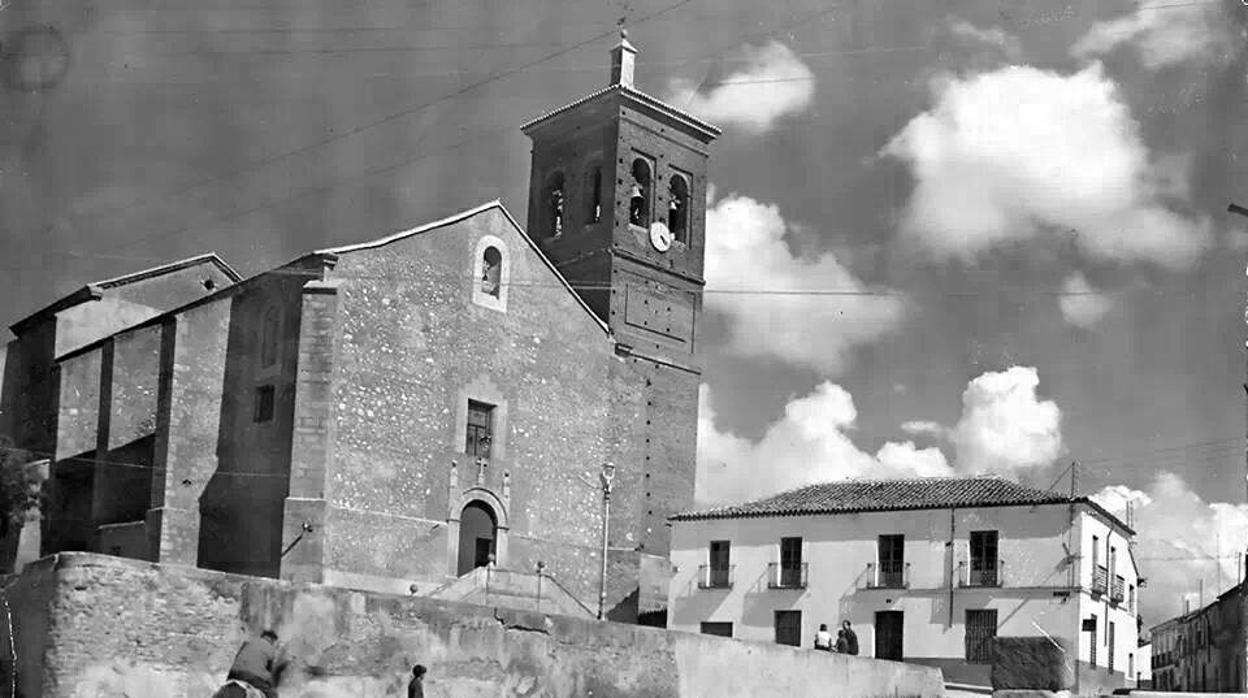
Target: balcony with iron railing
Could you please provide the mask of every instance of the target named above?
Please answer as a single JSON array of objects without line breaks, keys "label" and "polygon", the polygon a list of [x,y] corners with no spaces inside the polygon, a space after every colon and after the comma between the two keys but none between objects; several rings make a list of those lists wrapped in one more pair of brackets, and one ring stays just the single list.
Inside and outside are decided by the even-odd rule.
[{"label": "balcony with iron railing", "polygon": [[1105,566],[1096,565],[1093,570],[1091,591],[1093,595],[1102,595],[1108,592],[1108,570]]},{"label": "balcony with iron railing", "polygon": [[969,564],[965,561],[960,562],[959,586],[975,588],[994,587],[1002,587],[1003,577],[1003,560],[999,559],[972,559]]},{"label": "balcony with iron railing", "polygon": [[883,561],[878,564],[874,563],[867,563],[866,588],[885,589],[895,589],[910,588],[910,564],[899,561]]},{"label": "balcony with iron railing", "polygon": [[779,563],[769,563],[768,568],[768,587],[772,589],[806,589],[808,580],[808,563],[785,564]]},{"label": "balcony with iron railing", "polygon": [[1110,593],[1110,601],[1117,603],[1122,603],[1125,597],[1124,592],[1125,582],[1124,577],[1120,575],[1117,575],[1113,578]]},{"label": "balcony with iron railing", "polygon": [[722,566],[699,565],[698,587],[702,589],[729,589],[733,587],[735,565]]}]

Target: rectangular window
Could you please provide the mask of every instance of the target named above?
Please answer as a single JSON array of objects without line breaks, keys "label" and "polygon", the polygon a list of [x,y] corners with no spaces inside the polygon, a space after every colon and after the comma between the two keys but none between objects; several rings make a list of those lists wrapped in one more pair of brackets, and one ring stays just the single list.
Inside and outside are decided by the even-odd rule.
[{"label": "rectangular window", "polygon": [[970,535],[970,586],[995,586],[999,585],[998,572],[998,531],[972,531]]},{"label": "rectangular window", "polygon": [[1115,667],[1115,623],[1111,622],[1107,622],[1107,667],[1112,672]]},{"label": "rectangular window", "polygon": [[1096,630],[1097,615],[1093,614],[1090,617],[1090,623],[1085,623],[1085,627],[1090,627],[1089,640],[1090,646],[1089,663],[1096,667],[1097,662],[1097,647],[1099,640],[1099,636]]},{"label": "rectangular window", "polygon": [[273,385],[266,385],[256,388],[254,397],[253,412],[253,421],[258,423],[271,421],[274,416],[275,389]]},{"label": "rectangular window", "polygon": [[968,663],[983,664],[990,664],[992,660],[992,640],[996,637],[998,616],[996,609],[976,609],[966,611],[965,618],[965,656]]},{"label": "rectangular window", "polygon": [[801,586],[802,576],[802,555],[803,539],[799,537],[785,537],[780,540],[780,569],[779,586],[786,588],[793,588]]},{"label": "rectangular window", "polygon": [[700,630],[702,634],[723,637],[733,637],[733,622],[702,622]]},{"label": "rectangular window", "polygon": [[1092,536],[1092,561],[1093,567],[1098,566],[1100,561],[1100,540],[1098,536]]},{"label": "rectangular window", "polygon": [[730,541],[711,541],[709,549],[709,586],[715,588],[726,588],[730,586]]},{"label": "rectangular window", "polygon": [[801,647],[801,633],[802,627],[801,611],[793,610],[774,611],[775,642],[778,644]]},{"label": "rectangular window", "polygon": [[904,586],[904,535],[880,535],[878,539],[878,554],[879,574],[878,585],[887,588],[900,588]]},{"label": "rectangular window", "polygon": [[469,400],[468,407],[465,452],[469,457],[489,459],[491,450],[493,419],[493,413],[494,407],[485,403]]}]

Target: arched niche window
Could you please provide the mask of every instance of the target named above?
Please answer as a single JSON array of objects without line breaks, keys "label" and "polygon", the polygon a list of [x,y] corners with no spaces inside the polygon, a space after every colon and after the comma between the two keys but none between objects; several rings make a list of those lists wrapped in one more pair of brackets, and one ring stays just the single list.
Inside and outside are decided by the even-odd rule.
[{"label": "arched niche window", "polygon": [[633,160],[631,169],[632,181],[630,190],[629,219],[630,224],[645,228],[650,225],[650,215],[651,185],[652,179],[650,163],[644,158],[639,157]]},{"label": "arched niche window", "polygon": [[489,246],[484,250],[482,262],[481,292],[495,298],[500,298],[501,286],[502,253],[495,246]]},{"label": "arched niche window", "polygon": [[690,197],[688,181],[683,175],[675,174],[669,179],[668,227],[677,241],[688,243],[689,229],[689,217]]},{"label": "arched niche window", "polygon": [[592,224],[600,221],[602,213],[602,188],[603,178],[601,165],[595,163],[589,169],[586,175],[586,190],[588,194],[587,207],[587,222]]},{"label": "arched niche window", "polygon": [[509,292],[510,263],[508,248],[505,242],[497,236],[486,235],[477,240],[473,254],[473,269],[471,290],[473,303],[505,313]]},{"label": "arched niche window", "polygon": [[278,308],[271,305],[264,313],[262,318],[260,352],[260,361],[261,367],[268,367],[274,365],[277,361],[280,338],[280,331],[281,319]]},{"label": "arched niche window", "polygon": [[565,223],[565,202],[566,198],[565,179],[562,172],[554,172],[547,182],[545,198],[547,213],[548,229],[546,234],[550,237],[558,237],[563,234]]}]

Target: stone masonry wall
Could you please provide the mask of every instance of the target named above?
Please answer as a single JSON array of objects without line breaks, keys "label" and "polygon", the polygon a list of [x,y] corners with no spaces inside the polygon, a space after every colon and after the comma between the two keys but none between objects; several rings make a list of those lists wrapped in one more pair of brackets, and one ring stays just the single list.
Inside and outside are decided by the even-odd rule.
[{"label": "stone masonry wall", "polygon": [[[228,340],[223,346],[224,368],[220,373],[219,416],[210,437],[220,463],[200,501],[203,525],[200,531],[200,565],[208,568],[253,575],[277,577],[280,572],[284,507],[289,488],[298,347],[300,329],[301,287],[308,279],[300,270],[285,266],[241,282],[229,303]],[[272,390],[272,412],[267,418],[256,413],[260,390]],[[267,352],[263,347],[265,318],[275,320],[276,340]]]},{"label": "stone masonry wall", "polygon": [[[615,457],[624,440],[612,422],[613,379],[638,381],[637,376],[613,377],[611,366],[619,361],[604,330],[561,283],[499,209],[488,209],[462,221],[373,248],[343,252],[325,282],[337,284],[332,393],[329,401],[334,435],[324,485],[328,522],[321,540],[315,531],[298,544],[321,545],[325,568],[363,588],[405,590],[410,583],[441,583],[454,574],[455,522],[479,474],[464,452],[464,420],[469,399],[495,405],[495,433],[481,495],[506,500],[499,524],[508,527],[509,544],[499,566],[532,571],[540,560],[586,606],[596,602],[601,523],[600,464]],[[487,236],[505,248],[505,311],[475,303],[477,248]],[[638,539],[637,507],[613,507],[612,546],[635,547]],[[451,487],[451,462],[458,463],[458,486]],[[616,462],[623,470],[640,467],[631,460]]]},{"label": "stone masonry wall", "polygon": [[[219,686],[243,637],[264,628],[275,628],[295,661],[279,693],[286,698],[378,698],[400,694],[414,662],[429,667],[425,695],[464,698],[506,695],[556,698],[779,697],[809,695],[814,686],[844,698],[941,696],[944,687],[938,671],[925,667],[684,633],[414,598],[357,592],[85,554],[63,554],[33,563],[5,593],[13,613],[19,692],[25,698],[201,698]],[[9,680],[0,681],[0,696],[7,696]]]}]

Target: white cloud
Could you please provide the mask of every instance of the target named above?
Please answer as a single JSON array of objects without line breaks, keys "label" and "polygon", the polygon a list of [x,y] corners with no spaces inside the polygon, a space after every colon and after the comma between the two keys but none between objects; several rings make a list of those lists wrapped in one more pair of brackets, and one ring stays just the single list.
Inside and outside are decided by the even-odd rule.
[{"label": "white cloud", "polygon": [[1068,276],[1063,285],[1063,294],[1060,299],[1060,306],[1063,316],[1070,324],[1087,329],[1099,322],[1112,307],[1112,300],[1104,294],[1097,291],[1091,287],[1082,273],[1076,273]]},{"label": "white cloud", "polygon": [[700,87],[687,80],[672,80],[668,102],[718,124],[735,126],[750,134],[760,134],[769,130],[782,117],[800,112],[811,104],[815,87],[813,71],[785,44],[774,41],[762,47],[746,46],[743,50],[744,67],[730,75],[706,93],[701,92]]},{"label": "white cloud", "polygon": [[856,447],[849,435],[855,428],[858,415],[851,395],[841,387],[826,380],[807,395],[789,401],[783,417],[772,423],[757,443],[717,428],[709,388],[701,387],[698,444],[697,500],[702,503],[750,500],[808,484],[848,478],[883,478],[939,476],[986,473],[1015,476],[1022,470],[1048,465],[1061,453],[1060,412],[1053,402],[1037,400],[1035,392],[1038,383],[1035,368],[1015,367],[1000,373],[988,372],[970,381],[963,396],[963,414],[957,426],[951,429],[934,422],[908,422],[901,428],[911,434],[938,436],[951,442],[958,456],[955,470],[939,447],[918,448],[912,441],[887,442],[873,454]]},{"label": "white cloud", "polygon": [[964,41],[988,45],[996,48],[1011,60],[1017,60],[1021,57],[1022,49],[1018,38],[1006,32],[1000,28],[983,29],[975,26],[964,20],[959,19],[952,22],[949,26],[949,31],[954,37]]},{"label": "white cloud", "polygon": [[1128,500],[1135,503],[1135,527],[1137,531],[1136,560],[1142,574],[1149,582],[1139,595],[1141,611],[1150,626],[1182,612],[1181,599],[1198,591],[1199,580],[1204,579],[1206,604],[1236,582],[1243,543],[1248,537],[1248,505],[1205,501],[1193,491],[1180,476],[1168,472],[1160,472],[1146,492],[1121,486],[1107,487],[1092,497],[1110,511],[1123,518]]},{"label": "white cloud", "polygon": [[1231,23],[1227,22],[1216,2],[1175,2],[1171,0],[1141,0],[1132,15],[1096,24],[1075,44],[1071,53],[1080,59],[1104,55],[1123,45],[1134,47],[1143,65],[1152,70],[1183,63],[1207,66],[1225,64],[1234,54],[1236,39]]},{"label": "white cloud", "polygon": [[950,439],[955,447],[957,467],[961,472],[972,473],[992,472],[1004,475],[1015,475],[1020,471],[1048,466],[1062,453],[1061,413],[1055,402],[1039,400],[1036,394],[1039,378],[1035,368],[1016,366],[1002,372],[986,372],[970,382],[963,394],[963,412],[960,420],[950,433]]},{"label": "white cloud", "polygon": [[1129,110],[1118,98],[1116,87],[1098,63],[1070,76],[1025,66],[1012,66],[965,77],[944,77],[935,87],[935,106],[912,120],[881,152],[907,162],[917,182],[903,217],[903,236],[939,257],[971,259],[991,248],[1048,234],[1070,236],[1083,253],[1100,260],[1147,261],[1173,268],[1188,268],[1209,242],[1208,222],[1194,222],[1164,207],[1160,196],[1175,194],[1174,174],[1165,161],[1152,162]]},{"label": "white cloud", "polygon": [[707,308],[723,313],[730,319],[730,348],[738,353],[753,356],[773,356],[790,363],[832,373],[841,370],[850,347],[875,340],[896,328],[905,315],[906,302],[888,289],[869,289],[829,253],[806,258],[793,253],[785,241],[790,228],[776,206],[763,204],[749,198],[731,194],[708,209],[706,261]]},{"label": "white cloud", "polygon": [[857,413],[851,394],[832,382],[823,382],[810,394],[793,400],[786,406],[784,416],[770,425],[761,440],[754,442],[716,428],[709,388],[703,386],[700,396],[697,491],[696,498],[701,504],[750,500],[808,484],[857,477],[881,478],[949,475],[953,473],[939,448],[918,449],[912,442],[887,443],[873,455],[858,448],[847,434],[855,428]]},{"label": "white cloud", "polygon": [[901,430],[906,433],[917,436],[921,435],[941,437],[947,435],[947,428],[939,423],[932,421],[907,421],[900,425]]}]

